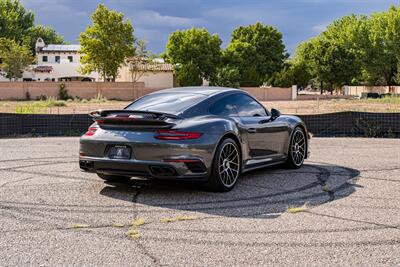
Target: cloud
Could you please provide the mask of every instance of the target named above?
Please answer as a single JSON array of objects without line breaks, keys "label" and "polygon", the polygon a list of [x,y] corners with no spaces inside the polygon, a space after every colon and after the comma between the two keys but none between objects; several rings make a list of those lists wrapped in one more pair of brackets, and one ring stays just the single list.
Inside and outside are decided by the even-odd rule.
[{"label": "cloud", "polygon": [[324,24],[315,25],[312,27],[312,31],[316,33],[320,33],[326,30],[326,29],[329,24],[330,23],[322,23]]},{"label": "cloud", "polygon": [[148,28],[151,27],[168,27],[172,28],[191,27],[195,26],[201,23],[203,21],[199,18],[192,18],[172,16],[166,15],[162,15],[158,12],[151,10],[143,10],[133,15],[134,22],[136,21],[139,26]]}]

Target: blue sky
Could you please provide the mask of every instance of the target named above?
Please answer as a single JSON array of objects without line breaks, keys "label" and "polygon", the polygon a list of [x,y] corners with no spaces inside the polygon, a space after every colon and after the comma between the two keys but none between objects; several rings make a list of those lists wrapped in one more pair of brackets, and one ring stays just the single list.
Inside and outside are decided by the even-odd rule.
[{"label": "blue sky", "polygon": [[388,9],[390,5],[399,5],[400,0],[265,0],[109,0],[105,1],[87,0],[21,0],[25,7],[34,11],[36,15],[36,23],[52,26],[71,43],[76,43],[80,32],[84,30],[91,22],[90,17],[98,4],[103,3],[110,8],[124,13],[126,17],[132,21],[135,29],[135,37],[147,40],[148,48],[155,53],[164,52],[166,42],[170,33],[178,29],[183,29],[193,27],[205,27],[212,33],[217,33],[224,42],[223,46],[229,43],[231,31],[237,26],[251,24],[259,21],[276,27],[282,32],[288,53],[292,53],[300,41],[306,40],[322,31],[333,20],[352,13],[369,15],[374,12]]}]

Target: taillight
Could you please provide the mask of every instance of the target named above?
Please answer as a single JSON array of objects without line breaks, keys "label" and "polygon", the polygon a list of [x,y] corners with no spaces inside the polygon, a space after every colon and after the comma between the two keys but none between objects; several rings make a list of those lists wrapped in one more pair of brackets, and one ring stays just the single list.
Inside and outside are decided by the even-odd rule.
[{"label": "taillight", "polygon": [[157,130],[156,133],[155,137],[156,139],[165,140],[183,140],[196,139],[200,137],[201,137],[202,133],[194,132],[184,132],[169,130]]},{"label": "taillight", "polygon": [[89,127],[87,131],[84,135],[87,136],[93,136],[97,130],[99,128],[97,127]]}]

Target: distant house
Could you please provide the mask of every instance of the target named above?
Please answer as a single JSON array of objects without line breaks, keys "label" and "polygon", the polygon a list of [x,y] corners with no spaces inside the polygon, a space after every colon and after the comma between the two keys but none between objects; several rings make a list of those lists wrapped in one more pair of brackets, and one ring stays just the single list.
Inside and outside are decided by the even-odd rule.
[{"label": "distant house", "polygon": [[99,75],[95,71],[88,75],[83,75],[78,71],[81,65],[80,62],[81,57],[78,51],[80,50],[80,45],[68,45],[50,44],[46,45],[43,40],[44,39],[39,38],[36,43],[36,64],[31,66],[29,70],[25,71],[23,79],[26,81],[99,81]]},{"label": "distant house", "polygon": [[[102,77],[96,72],[93,72],[88,75],[84,75],[79,72],[81,66],[81,56],[79,53],[80,45],[49,44],[45,44],[42,38],[38,38],[36,45],[36,64],[32,65],[23,73],[23,81],[52,81],[56,82],[63,81],[103,81]],[[154,89],[169,88],[174,86],[174,75],[173,66],[162,59],[157,58],[150,61],[146,60],[137,60],[137,58],[129,58],[120,68],[116,82],[132,82],[133,80],[144,83],[145,88]],[[132,62],[136,62],[135,66],[138,73],[141,73],[132,80]],[[0,75],[0,81],[10,81],[5,79]]]},{"label": "distant house", "polygon": [[169,88],[174,86],[174,78],[173,65],[166,63],[163,59],[157,58],[150,61],[146,60],[141,61],[136,58],[131,58],[126,60],[126,64],[121,67],[119,71],[119,74],[116,80],[118,82],[133,82],[132,68],[133,64],[136,74],[136,82],[143,82],[146,88]]}]

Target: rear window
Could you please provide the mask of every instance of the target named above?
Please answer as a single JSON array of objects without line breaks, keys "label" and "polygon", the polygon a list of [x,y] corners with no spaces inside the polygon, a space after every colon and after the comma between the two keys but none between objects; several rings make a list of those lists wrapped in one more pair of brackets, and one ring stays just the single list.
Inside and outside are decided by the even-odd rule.
[{"label": "rear window", "polygon": [[129,105],[126,109],[128,110],[132,110],[149,111],[167,113],[173,114],[177,114],[207,98],[207,95],[173,92],[175,93],[159,93],[147,95],[143,97]]}]

